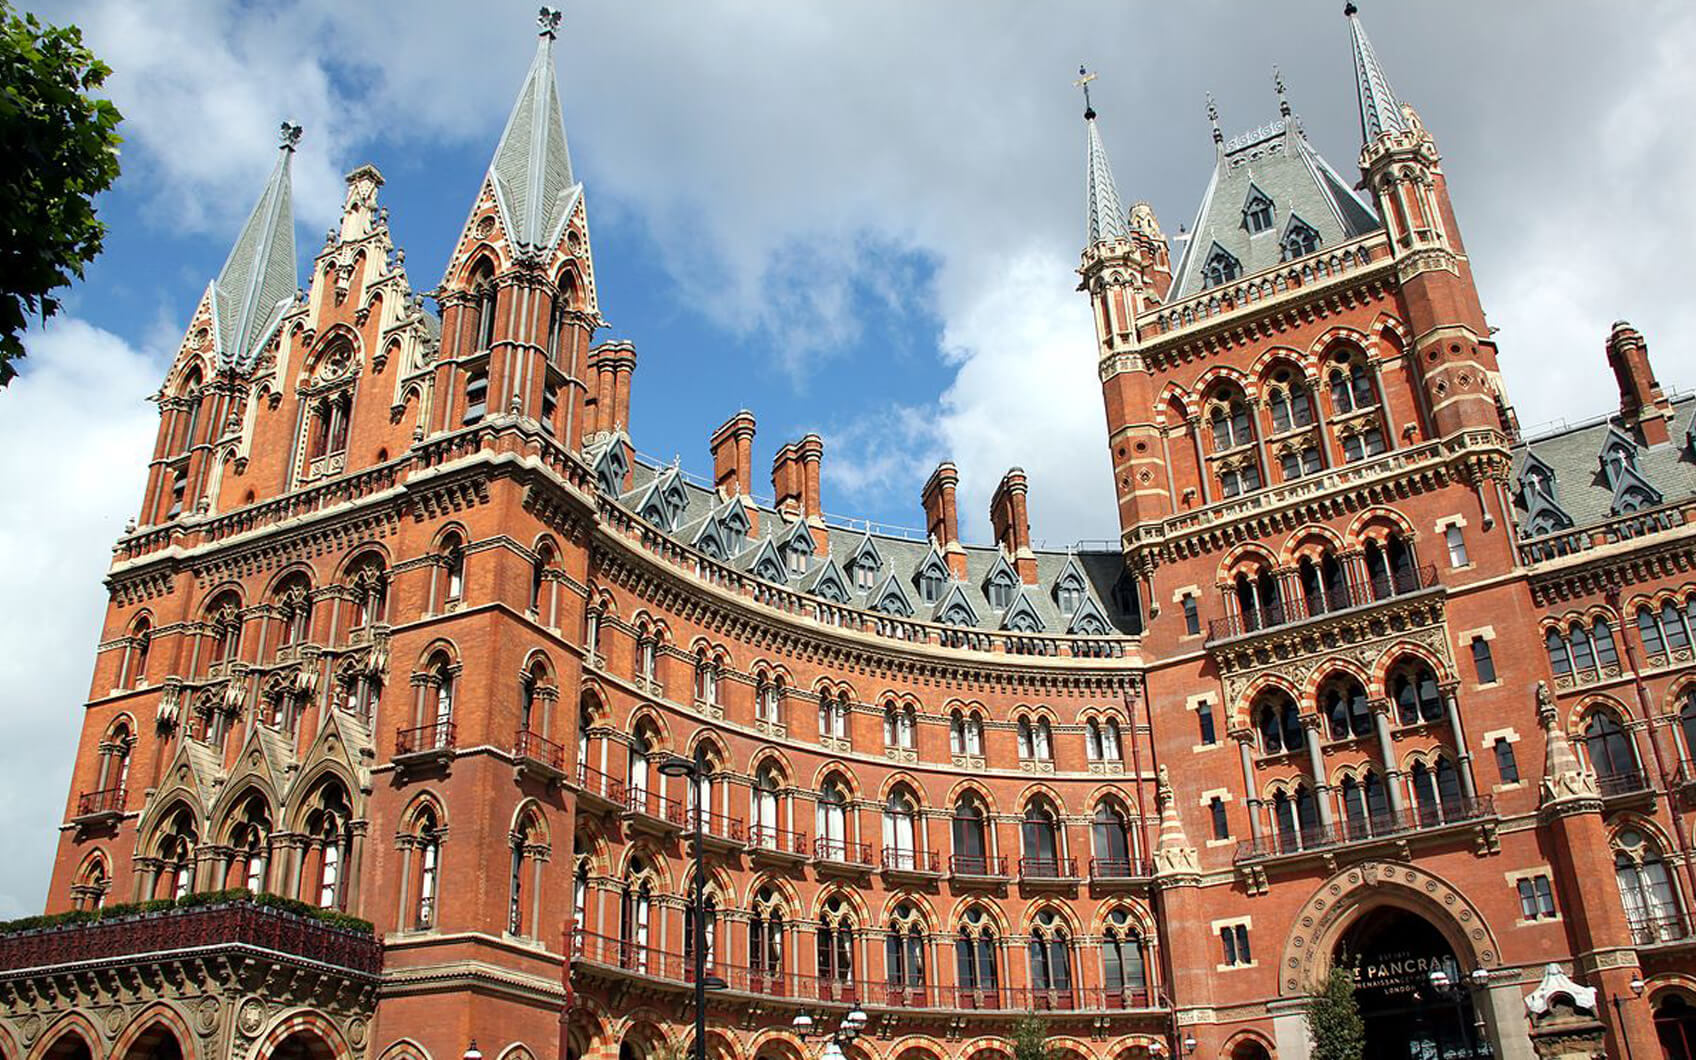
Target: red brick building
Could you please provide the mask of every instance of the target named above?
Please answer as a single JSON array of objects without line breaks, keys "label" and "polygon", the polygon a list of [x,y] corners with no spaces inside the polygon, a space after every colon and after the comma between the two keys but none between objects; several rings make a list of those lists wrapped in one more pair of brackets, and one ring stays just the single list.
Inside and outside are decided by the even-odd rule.
[{"label": "red brick building", "polygon": [[[1691,1056],[1696,980],[1689,792],[1696,785],[1694,402],[1662,393],[1640,334],[1621,322],[1605,338],[1621,404],[1595,422],[1528,440],[1513,419],[1433,136],[1395,96],[1350,6],[1362,130],[1359,184],[1320,158],[1291,112],[1231,140],[1215,125],[1217,168],[1177,255],[1147,205],[1122,208],[1093,111],[1087,111],[1088,233],[1079,274],[1092,305],[1123,537],[1118,550],[1033,548],[1022,471],[1009,471],[993,497],[991,546],[961,541],[951,463],[926,483],[922,538],[841,527],[822,517],[818,436],[778,449],[769,501],[754,499],[753,416],[738,411],[710,439],[711,481],[637,461],[626,433],[636,349],[602,342],[584,187],[573,178],[551,58],[557,17],[544,13],[540,46],[429,313],[389,236],[375,167],[352,171],[343,218],[297,291],[287,125],[276,172],[196,313],[158,398],[162,421],[139,523],[122,537],[47,909],[114,914],[0,935],[0,1051],[8,1060],[253,1057],[448,1060],[463,1056],[649,1060],[692,1043],[694,827],[700,825],[710,1050],[723,1060],[1007,1058],[1015,1023],[1034,1011],[1066,1060],[1307,1057],[1303,1010],[1336,960],[1356,966],[1372,1056]],[[376,934],[287,907],[195,894],[243,889],[369,920]],[[801,1012],[828,1031],[858,1004],[865,1030],[840,1045],[794,1033]]]}]

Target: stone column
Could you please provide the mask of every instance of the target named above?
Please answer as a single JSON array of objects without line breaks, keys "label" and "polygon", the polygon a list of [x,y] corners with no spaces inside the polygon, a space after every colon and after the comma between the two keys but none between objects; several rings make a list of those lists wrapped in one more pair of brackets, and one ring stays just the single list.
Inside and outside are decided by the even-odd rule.
[{"label": "stone column", "polygon": [[1262,802],[1258,795],[1254,780],[1251,744],[1253,739],[1253,732],[1249,728],[1230,732],[1230,736],[1237,740],[1245,793],[1245,804],[1247,808],[1252,838],[1257,841],[1262,838],[1263,830],[1261,815]]},{"label": "stone column", "polygon": [[1379,697],[1370,701],[1376,735],[1380,745],[1381,759],[1385,773],[1385,785],[1392,814],[1399,818],[1406,810],[1406,800],[1401,771],[1396,758],[1389,725],[1391,705],[1387,698]]},{"label": "stone column", "polygon": [[1315,784],[1315,792],[1320,824],[1323,829],[1329,830],[1333,824],[1332,789],[1324,766],[1320,740],[1321,720],[1317,714],[1305,714],[1301,718],[1311,773]]},{"label": "stone column", "polygon": [[1477,798],[1477,793],[1472,752],[1468,742],[1459,708],[1457,694],[1458,682],[1448,682],[1440,687],[1458,752],[1459,776],[1464,797],[1470,802]]}]

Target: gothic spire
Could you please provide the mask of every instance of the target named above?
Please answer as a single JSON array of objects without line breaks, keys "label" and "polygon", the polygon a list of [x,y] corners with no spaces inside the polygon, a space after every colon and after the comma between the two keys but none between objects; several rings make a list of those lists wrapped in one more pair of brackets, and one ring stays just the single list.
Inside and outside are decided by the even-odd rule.
[{"label": "gothic spire", "polygon": [[1349,24],[1361,119],[1363,143],[1370,143],[1384,133],[1409,131],[1399,105],[1358,16],[1358,9],[1353,2],[1347,2],[1344,11]]},{"label": "gothic spire", "polygon": [[489,173],[509,238],[521,247],[535,249],[557,240],[571,191],[575,187],[554,70],[553,45],[562,17],[558,11],[543,6],[538,16],[539,36],[537,49],[490,165]]},{"label": "gothic spire", "polygon": [[279,157],[264,189],[214,283],[217,362],[220,369],[244,371],[251,366],[285,306],[293,299],[297,283],[291,179],[291,160],[302,133],[301,126],[284,121],[280,129]]},{"label": "gothic spire", "polygon": [[1096,114],[1089,102],[1088,85],[1095,77],[1080,66],[1080,79],[1076,83],[1084,90],[1086,107],[1084,114],[1087,130],[1087,246],[1094,246],[1104,242],[1128,239],[1125,215],[1113,178],[1109,162],[1096,125]]}]

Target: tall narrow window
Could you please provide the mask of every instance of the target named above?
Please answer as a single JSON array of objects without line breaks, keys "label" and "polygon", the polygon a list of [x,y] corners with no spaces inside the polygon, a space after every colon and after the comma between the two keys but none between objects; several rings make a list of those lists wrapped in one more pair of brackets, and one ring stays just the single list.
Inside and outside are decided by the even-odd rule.
[{"label": "tall narrow window", "polygon": [[1217,795],[1210,799],[1209,810],[1212,832],[1214,840],[1224,840],[1229,838],[1230,834],[1227,812],[1223,799]]},{"label": "tall narrow window", "polygon": [[1448,527],[1444,533],[1450,568],[1463,568],[1468,566],[1470,562],[1462,529],[1459,525]]},{"label": "tall narrow window", "polygon": [[1198,603],[1196,597],[1192,595],[1185,595],[1181,600],[1181,606],[1185,624],[1186,635],[1195,635],[1200,633],[1200,627]]},{"label": "tall narrow window", "polygon": [[1520,776],[1512,744],[1506,737],[1497,737],[1493,743],[1493,752],[1500,780],[1504,784],[1519,783]]},{"label": "tall narrow window", "polygon": [[465,410],[461,423],[468,425],[480,422],[487,412],[489,384],[487,370],[479,369],[468,373],[465,385]]},{"label": "tall narrow window", "polygon": [[1204,745],[1214,745],[1217,741],[1216,726],[1212,706],[1210,702],[1201,702],[1197,708],[1197,713],[1200,742]]},{"label": "tall narrow window", "polygon": [[1478,684],[1482,685],[1493,683],[1498,679],[1490,646],[1488,640],[1481,636],[1474,636],[1471,641],[1471,652]]}]

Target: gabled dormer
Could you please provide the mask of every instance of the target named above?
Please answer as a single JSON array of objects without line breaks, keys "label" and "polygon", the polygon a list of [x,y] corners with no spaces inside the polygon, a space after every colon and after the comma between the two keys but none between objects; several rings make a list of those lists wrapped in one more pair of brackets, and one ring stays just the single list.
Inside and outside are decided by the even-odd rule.
[{"label": "gabled dormer", "polygon": [[740,495],[736,495],[715,514],[715,520],[726,534],[738,538],[746,538],[752,527],[752,522]]},{"label": "gabled dormer", "polygon": [[997,611],[1004,611],[1012,605],[1020,587],[1020,581],[1017,572],[1003,554],[997,553],[995,561],[982,582],[982,591],[990,606]]},{"label": "gabled dormer", "polygon": [[639,495],[636,511],[641,518],[653,525],[669,533],[675,531],[687,505],[687,492],[679,468],[671,467],[661,471],[645,491]]},{"label": "gabled dormer", "polygon": [[788,572],[782,556],[773,540],[768,538],[761,541],[747,569],[755,577],[780,584],[786,584],[788,580]]},{"label": "gabled dormer", "polygon": [[1604,437],[1599,456],[1604,483],[1616,490],[1624,471],[1637,471],[1638,449],[1634,441],[1619,430],[1618,426],[1610,425]]},{"label": "gabled dormer", "polygon": [[934,545],[913,575],[913,584],[921,601],[927,605],[936,604],[946,593],[952,578],[951,572],[941,553]]},{"label": "gabled dormer", "polygon": [[1026,633],[1037,633],[1045,631],[1045,623],[1027,594],[1021,591],[1016,593],[1006,610],[1001,625],[1002,630]]},{"label": "gabled dormer", "polygon": [[1082,570],[1075,556],[1068,556],[1066,563],[1055,580],[1051,589],[1051,594],[1060,612],[1065,615],[1076,613],[1088,596],[1087,583]]},{"label": "gabled dormer", "polygon": [[732,553],[723,523],[716,517],[710,517],[702,521],[691,543],[693,547],[708,557],[722,561],[728,559]]},{"label": "gabled dormer", "polygon": [[597,487],[602,493],[616,497],[621,494],[631,468],[628,438],[621,432],[616,432],[595,444],[588,456],[593,470]]},{"label": "gabled dormer", "polygon": [[1202,286],[1204,290],[1238,280],[1243,274],[1240,260],[1217,243],[1214,243],[1204,261],[1202,268]]},{"label": "gabled dormer", "polygon": [[1086,595],[1076,612],[1072,615],[1067,630],[1068,635],[1081,636],[1107,636],[1112,630],[1111,624],[1094,598]]},{"label": "gabled dormer", "polygon": [[1299,216],[1292,214],[1280,239],[1281,256],[1283,261],[1291,261],[1317,252],[1322,244],[1322,239],[1318,231]]},{"label": "gabled dormer", "polygon": [[775,539],[788,575],[798,576],[806,573],[816,552],[816,544],[805,521],[797,519],[779,531]]},{"label": "gabled dormer", "polygon": [[1531,537],[1571,528],[1574,522],[1556,500],[1556,480],[1553,468],[1533,453],[1528,452],[1518,475],[1518,482],[1522,503],[1527,512],[1522,531],[1523,536]]},{"label": "gabled dormer", "polygon": [[868,598],[868,605],[870,609],[887,614],[910,618],[914,616],[914,608],[899,579],[892,572],[873,590]]},{"label": "gabled dormer", "polygon": [[945,593],[932,609],[932,620],[943,624],[961,626],[976,626],[979,621],[977,613],[971,604],[962,587],[957,583],[949,586]]},{"label": "gabled dormer", "polygon": [[1276,215],[1275,206],[1272,198],[1251,181],[1242,209],[1242,222],[1244,230],[1251,235],[1269,231],[1274,227]]},{"label": "gabled dormer", "polygon": [[869,591],[876,585],[878,574],[883,569],[883,559],[871,535],[867,532],[857,541],[848,555],[846,569],[850,582],[859,591]]},{"label": "gabled dormer", "polygon": [[803,590],[830,602],[838,604],[848,604],[852,598],[847,579],[833,558],[827,557],[813,576],[803,583]]}]

